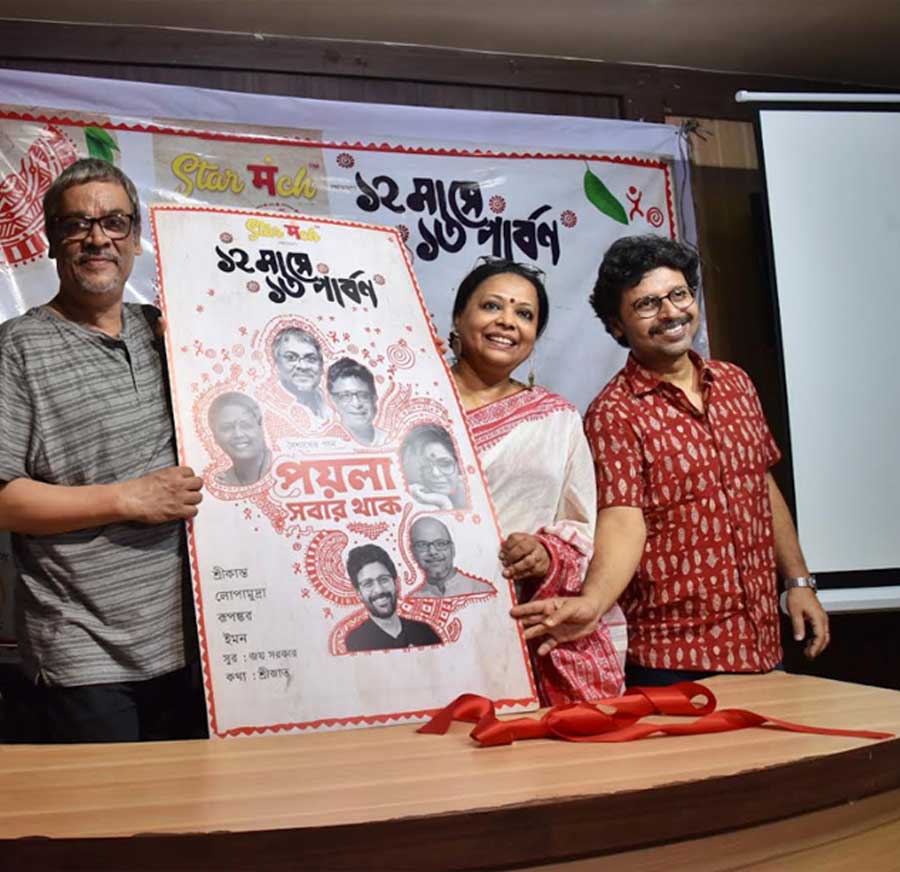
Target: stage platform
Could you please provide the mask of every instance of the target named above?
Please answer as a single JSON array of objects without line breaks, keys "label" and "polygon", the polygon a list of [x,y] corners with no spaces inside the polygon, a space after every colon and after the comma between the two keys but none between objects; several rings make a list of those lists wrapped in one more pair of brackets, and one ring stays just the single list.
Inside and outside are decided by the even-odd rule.
[{"label": "stage platform", "polygon": [[[653,738],[624,744],[578,744],[536,739],[504,747],[480,748],[467,736],[471,726],[458,724],[445,736],[417,735],[413,726],[216,741],[93,746],[0,746],[0,865],[5,870],[216,870],[511,869],[622,870],[829,869],[900,869],[900,738],[877,741],[759,729],[699,736]],[[816,726],[900,732],[900,692],[783,673],[760,676],[724,676],[706,681],[721,708],[731,707]]]}]

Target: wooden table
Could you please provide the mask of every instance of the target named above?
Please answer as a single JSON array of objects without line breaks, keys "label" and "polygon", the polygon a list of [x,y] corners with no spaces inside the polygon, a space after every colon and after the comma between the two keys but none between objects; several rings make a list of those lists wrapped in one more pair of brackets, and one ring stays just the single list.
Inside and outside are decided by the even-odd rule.
[{"label": "wooden table", "polygon": [[[298,736],[270,736],[226,741],[64,746],[0,746],[0,868],[6,870],[353,869],[478,869],[528,867],[564,862],[574,870],[597,867],[581,858],[604,856],[603,869],[626,868],[615,863],[644,857],[634,868],[680,868],[678,861],[655,866],[653,858],[678,849],[682,861],[693,844],[705,860],[694,869],[733,868],[713,865],[710,846],[744,836],[744,850],[761,861],[789,849],[801,831],[807,848],[830,840],[842,829],[849,838],[878,823],[888,825],[887,838],[900,838],[900,739],[876,741],[752,729],[734,733],[644,740],[625,744],[573,744],[538,739],[506,747],[480,748],[469,739],[467,725],[456,725],[447,736],[423,736],[406,726]],[[737,707],[813,725],[900,732],[900,692],[774,672],[764,676],[725,676],[708,680],[722,707]],[[847,805],[866,796],[868,804]]]}]

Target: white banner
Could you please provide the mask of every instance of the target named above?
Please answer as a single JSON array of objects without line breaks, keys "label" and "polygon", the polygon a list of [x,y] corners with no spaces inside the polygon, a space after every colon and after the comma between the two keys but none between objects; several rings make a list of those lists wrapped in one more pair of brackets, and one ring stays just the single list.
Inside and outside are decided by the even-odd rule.
[{"label": "white banner", "polygon": [[[0,320],[50,299],[58,284],[43,232],[40,200],[55,175],[80,156],[95,155],[114,161],[136,182],[144,208],[144,257],[138,259],[126,293],[130,299],[152,301],[157,297],[156,268],[145,209],[156,202],[274,210],[391,226],[400,233],[438,331],[447,335],[455,287],[481,254],[509,257],[543,268],[551,304],[550,323],[534,354],[537,380],[583,408],[623,363],[625,352],[605,334],[587,301],[603,251],[621,235],[652,232],[696,241],[686,162],[679,159],[678,129],[664,125],[596,119],[361,104],[242,94],[193,88],[0,70],[0,259]],[[698,349],[706,350],[705,330],[700,330]]]}]

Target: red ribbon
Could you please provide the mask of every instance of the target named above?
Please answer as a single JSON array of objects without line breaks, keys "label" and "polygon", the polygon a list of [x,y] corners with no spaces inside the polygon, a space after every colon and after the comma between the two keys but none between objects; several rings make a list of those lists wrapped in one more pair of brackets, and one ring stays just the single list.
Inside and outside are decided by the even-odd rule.
[{"label": "red ribbon", "polygon": [[[632,687],[625,695],[596,701],[558,705],[551,708],[539,719],[528,717],[499,721],[496,716],[494,703],[485,697],[464,693],[420,728],[417,732],[444,735],[453,721],[471,722],[477,724],[469,735],[483,746],[507,745],[517,740],[547,738],[578,742],[621,742],[645,738],[658,733],[666,735],[690,735],[730,731],[754,727],[778,729],[804,733],[873,739],[891,739],[894,734],[887,732],[836,729],[798,724],[740,709],[716,709],[717,701],[711,689],[695,682],[682,682],[665,687]],[[639,723],[647,715],[698,716],[693,722],[669,724]]]}]

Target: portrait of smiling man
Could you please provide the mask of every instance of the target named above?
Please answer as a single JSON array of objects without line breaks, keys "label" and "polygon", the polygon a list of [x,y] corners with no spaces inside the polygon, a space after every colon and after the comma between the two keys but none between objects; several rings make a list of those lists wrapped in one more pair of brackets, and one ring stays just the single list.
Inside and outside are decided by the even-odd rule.
[{"label": "portrait of smiling man", "polygon": [[324,369],[324,359],[320,344],[310,332],[299,327],[285,327],[275,337],[272,344],[272,351],[277,375],[281,384],[294,398],[298,403],[306,408],[316,424],[320,424],[330,417],[330,411],[321,392],[321,380]]},{"label": "portrait of smiling man", "polygon": [[488,583],[467,575],[456,568],[454,562],[456,551],[449,529],[440,521],[431,517],[420,517],[412,524],[410,530],[410,542],[415,561],[425,573],[425,584],[413,593],[412,597],[449,597],[480,593],[490,593],[495,591]]},{"label": "portrait of smiling man", "polygon": [[352,583],[361,601],[369,612],[369,619],[348,634],[346,641],[347,650],[351,652],[436,645],[442,642],[432,627],[425,623],[400,617],[397,613],[398,595],[397,572],[395,564],[385,550],[373,543],[352,548],[348,554],[346,568]]},{"label": "portrait of smiling man", "polygon": [[348,357],[342,357],[329,367],[327,375],[327,386],[329,395],[337,410],[343,426],[358,443],[369,446],[379,446],[384,444],[387,438],[387,433],[374,425],[377,408],[377,394],[373,374],[367,367]]}]

